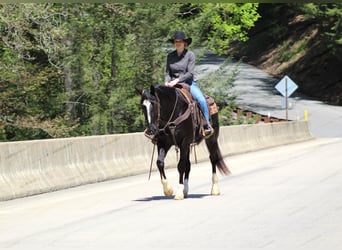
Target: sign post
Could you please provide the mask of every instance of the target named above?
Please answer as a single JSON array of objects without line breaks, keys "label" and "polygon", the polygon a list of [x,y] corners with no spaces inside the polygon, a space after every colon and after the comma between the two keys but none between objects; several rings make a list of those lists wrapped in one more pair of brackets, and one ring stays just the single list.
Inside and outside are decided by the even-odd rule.
[{"label": "sign post", "polygon": [[286,121],[288,121],[288,89],[287,78],[285,78],[285,94],[286,92],[285,99],[285,103],[286,105],[285,104],[286,112]]},{"label": "sign post", "polygon": [[288,98],[298,87],[288,76],[284,76],[275,87],[285,98],[286,120],[288,120]]}]

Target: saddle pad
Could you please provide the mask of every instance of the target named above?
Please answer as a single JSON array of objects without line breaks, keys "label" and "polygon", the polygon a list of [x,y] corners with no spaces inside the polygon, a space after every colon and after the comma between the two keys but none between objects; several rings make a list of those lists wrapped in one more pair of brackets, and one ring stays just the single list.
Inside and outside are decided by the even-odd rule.
[{"label": "saddle pad", "polygon": [[214,98],[208,95],[204,94],[205,98],[206,98],[207,104],[209,108],[209,110],[210,116],[215,114],[218,113],[218,109],[216,104]]}]

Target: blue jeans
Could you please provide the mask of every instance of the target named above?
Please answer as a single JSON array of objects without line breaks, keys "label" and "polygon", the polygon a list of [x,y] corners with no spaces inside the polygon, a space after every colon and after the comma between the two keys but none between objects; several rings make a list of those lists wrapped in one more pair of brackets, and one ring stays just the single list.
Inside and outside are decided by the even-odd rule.
[{"label": "blue jeans", "polygon": [[209,112],[206,100],[203,94],[200,89],[194,81],[193,81],[191,85],[190,86],[190,91],[193,96],[197,102],[198,102],[203,113],[209,125],[210,125],[209,116]]}]

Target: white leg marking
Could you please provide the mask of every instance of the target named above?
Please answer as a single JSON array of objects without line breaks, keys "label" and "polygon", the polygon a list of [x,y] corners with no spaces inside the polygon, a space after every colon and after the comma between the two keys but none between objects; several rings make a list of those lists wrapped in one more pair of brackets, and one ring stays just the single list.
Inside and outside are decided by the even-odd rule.
[{"label": "white leg marking", "polygon": [[176,192],[174,199],[177,200],[183,200],[184,198],[184,186],[183,184],[179,184],[179,185]]},{"label": "white leg marking", "polygon": [[186,178],[184,181],[184,191],[183,189],[184,198],[187,198],[189,189],[188,181]]},{"label": "white leg marking", "polygon": [[164,195],[167,196],[172,196],[173,192],[173,190],[170,184],[169,184],[167,179],[162,179],[161,182],[163,186]]},{"label": "white leg marking", "polygon": [[213,174],[212,179],[212,184],[211,195],[220,195],[220,191],[218,185],[218,178],[216,174]]}]

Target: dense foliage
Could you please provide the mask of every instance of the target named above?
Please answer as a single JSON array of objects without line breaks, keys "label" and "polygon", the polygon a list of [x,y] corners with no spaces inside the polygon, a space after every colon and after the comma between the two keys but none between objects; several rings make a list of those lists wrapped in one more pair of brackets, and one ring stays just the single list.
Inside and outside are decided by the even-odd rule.
[{"label": "dense foliage", "polygon": [[176,29],[181,29],[194,38],[194,46],[205,46],[217,52],[224,51],[232,39],[247,39],[246,33],[257,19],[257,4],[174,4],[118,4],[112,3],[100,4],[43,3],[39,4],[0,4],[0,92],[0,141],[48,138],[142,131],[144,126],[138,98],[133,86],[144,88],[152,84],[162,83],[167,48],[172,48],[166,41]]}]

